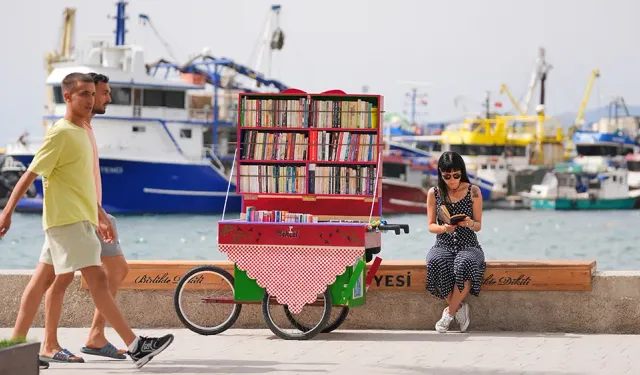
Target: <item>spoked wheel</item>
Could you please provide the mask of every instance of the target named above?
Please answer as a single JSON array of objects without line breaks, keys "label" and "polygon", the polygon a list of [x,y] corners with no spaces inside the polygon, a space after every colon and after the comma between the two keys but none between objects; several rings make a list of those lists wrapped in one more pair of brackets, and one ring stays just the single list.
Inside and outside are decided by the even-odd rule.
[{"label": "spoked wheel", "polygon": [[242,305],[234,302],[234,278],[230,273],[219,267],[211,265],[195,267],[183,275],[177,285],[174,297],[174,306],[179,319],[190,330],[202,335],[214,335],[223,332],[232,326],[238,318],[241,311]]},{"label": "spoked wheel", "polygon": [[[262,309],[264,320],[271,331],[279,337],[288,340],[307,340],[319,334],[326,326],[331,316],[332,304],[331,295],[328,288],[315,302],[304,306],[302,311],[297,314],[293,314],[287,309],[277,308],[282,305],[277,303],[276,299],[265,292],[262,302]],[[293,322],[301,321],[308,322],[305,326],[300,326],[296,327]],[[293,317],[293,320],[288,317],[286,311]]]},{"label": "spoked wheel", "polygon": [[[349,313],[349,307],[345,306],[340,306],[332,308],[332,313],[325,327],[321,332],[324,333],[328,333],[333,331],[339,327],[346,319]],[[285,315],[291,324],[295,327],[301,331],[305,332],[311,330],[311,324],[305,321],[300,321],[295,318],[288,308],[288,306],[284,306],[284,311]]]}]

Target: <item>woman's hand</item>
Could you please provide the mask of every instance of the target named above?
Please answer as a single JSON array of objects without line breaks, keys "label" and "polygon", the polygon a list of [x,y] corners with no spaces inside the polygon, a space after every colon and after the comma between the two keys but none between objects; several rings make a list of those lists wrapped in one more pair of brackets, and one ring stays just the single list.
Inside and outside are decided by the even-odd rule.
[{"label": "woman's hand", "polygon": [[457,225],[463,227],[473,227],[475,223],[475,221],[469,217],[466,217],[463,221],[458,223]]},{"label": "woman's hand", "polygon": [[443,225],[445,232],[443,233],[451,233],[455,231],[456,226],[455,225],[451,225],[445,224]]}]

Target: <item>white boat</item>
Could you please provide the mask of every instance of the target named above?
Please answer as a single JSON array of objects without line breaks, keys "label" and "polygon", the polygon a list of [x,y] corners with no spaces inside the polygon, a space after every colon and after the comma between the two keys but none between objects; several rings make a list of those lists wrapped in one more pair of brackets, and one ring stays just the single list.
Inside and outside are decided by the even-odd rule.
[{"label": "white boat", "polygon": [[[216,58],[205,52],[183,65],[162,61],[146,65],[143,47],[125,43],[125,1],[117,1],[115,44],[102,39],[92,42],[87,54],[55,64],[46,82],[51,92],[52,101],[44,117],[45,129],[65,115],[65,106],[61,89],[62,79],[71,72],[96,72],[109,76],[112,100],[105,115],[96,115],[91,123],[97,139],[103,190],[103,206],[110,213],[221,213],[225,207],[228,212],[238,212],[241,208],[241,197],[235,194],[235,178],[229,179],[230,168],[226,168],[217,155],[234,155],[235,146],[229,151],[226,146],[234,135],[237,94],[242,91],[256,91],[251,84],[256,82],[262,86],[261,91],[281,91],[287,87],[227,58]],[[43,138],[27,137],[8,145],[5,153],[26,165],[30,163]],[[38,194],[32,198],[22,198],[17,210],[42,210],[42,185],[39,179],[34,183]],[[280,10],[277,5],[271,9],[275,14]],[[149,21],[149,16],[141,15],[141,19]]]}]

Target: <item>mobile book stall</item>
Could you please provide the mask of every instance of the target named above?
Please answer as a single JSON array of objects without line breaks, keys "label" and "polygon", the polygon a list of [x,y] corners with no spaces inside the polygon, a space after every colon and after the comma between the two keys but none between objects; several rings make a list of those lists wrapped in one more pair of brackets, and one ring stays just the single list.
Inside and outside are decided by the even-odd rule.
[{"label": "mobile book stall", "polygon": [[[233,325],[240,313],[243,304],[261,304],[264,321],[276,335],[285,339],[309,339],[321,332],[329,332],[339,327],[346,318],[350,309],[366,303],[366,292],[380,263],[381,233],[392,229],[397,235],[409,232],[408,225],[388,224],[381,220],[381,170],[383,97],[378,95],[348,95],[338,90],[316,94],[290,89],[278,94],[243,93],[238,96],[238,147],[234,161],[236,192],[243,195],[243,212],[238,219],[218,221],[218,247],[234,264],[233,275],[220,267],[207,265],[194,268],[183,275],[176,288],[175,307],[179,318],[187,328],[204,335],[221,333]],[[366,276],[365,264],[373,261]]]}]

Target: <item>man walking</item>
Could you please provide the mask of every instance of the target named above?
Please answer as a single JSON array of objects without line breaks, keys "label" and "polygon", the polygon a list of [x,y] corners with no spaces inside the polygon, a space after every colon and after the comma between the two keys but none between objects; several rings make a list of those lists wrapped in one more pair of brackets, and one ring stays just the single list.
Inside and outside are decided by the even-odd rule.
[{"label": "man walking", "polygon": [[[113,242],[105,242],[101,236],[96,233],[101,245],[101,260],[106,272],[110,292],[114,298],[121,284],[128,272],[128,266],[119,243],[115,218],[111,215],[107,214],[102,207],[102,188],[99,165],[99,160],[96,141],[90,122],[95,114],[105,114],[107,105],[111,102],[109,80],[107,76],[95,73],[89,73],[95,83],[96,93],[93,109],[89,118],[83,123],[92,146],[93,154],[93,177],[95,182],[98,207],[102,214],[108,218],[113,229],[115,237]],[[57,330],[61,313],[64,294],[74,277],[57,276],[46,295],[45,313],[46,317],[44,347],[48,353],[43,353],[45,361],[53,357],[45,357],[54,354],[62,350],[57,337]],[[106,321],[96,308],[91,329],[85,345],[81,350],[82,353],[117,359],[126,359],[126,350],[118,350],[105,338],[105,329]],[[73,355],[63,362],[83,362],[83,358]]]},{"label": "man walking", "polygon": [[[19,200],[38,175],[43,176],[44,197],[43,214],[43,227],[45,231],[45,244],[38,268],[53,269],[56,278],[72,278],[75,271],[80,271],[88,284],[92,298],[100,314],[105,317],[127,345],[128,353],[138,368],[144,366],[148,361],[168,347],[173,342],[173,334],[157,338],[137,337],[131,329],[118,308],[108,288],[107,277],[101,265],[101,253],[100,242],[95,234],[95,225],[106,243],[112,242],[113,230],[109,219],[103,210],[99,209],[93,172],[94,156],[92,146],[83,123],[90,115],[94,107],[96,90],[93,78],[87,74],[73,73],[63,79],[62,89],[67,108],[65,116],[49,129],[42,145],[29,167],[16,185],[0,217],[0,239],[7,233],[11,224],[11,217]],[[52,275],[45,270],[38,276],[44,280],[35,280],[35,274],[27,288],[36,288],[34,295],[41,297],[36,300],[22,301],[19,316],[24,314],[23,308],[37,308],[44,292],[53,282]],[[59,350],[52,358],[69,358],[69,351]],[[55,316],[46,318],[56,321]]]}]

